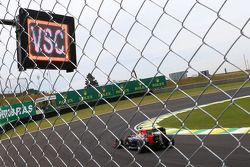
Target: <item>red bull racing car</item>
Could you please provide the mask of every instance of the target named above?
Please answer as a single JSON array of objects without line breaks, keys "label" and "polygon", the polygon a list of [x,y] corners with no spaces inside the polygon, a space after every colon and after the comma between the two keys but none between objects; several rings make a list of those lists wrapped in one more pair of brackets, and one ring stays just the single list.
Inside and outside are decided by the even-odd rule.
[{"label": "red bull racing car", "polygon": [[131,150],[137,150],[140,152],[144,152],[149,149],[147,148],[154,149],[161,149],[170,148],[174,146],[175,142],[173,136],[166,135],[165,129],[163,128],[159,128],[155,129],[148,130],[142,129],[140,129],[137,134],[132,134],[128,135],[125,139],[115,140],[114,147],[115,148],[122,148],[124,147]]}]

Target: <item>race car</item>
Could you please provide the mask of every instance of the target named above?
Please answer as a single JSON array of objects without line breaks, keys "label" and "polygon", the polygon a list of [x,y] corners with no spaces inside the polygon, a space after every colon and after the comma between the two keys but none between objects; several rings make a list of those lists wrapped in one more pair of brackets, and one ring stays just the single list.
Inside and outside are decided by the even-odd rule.
[{"label": "race car", "polygon": [[166,135],[165,129],[163,128],[158,128],[156,129],[154,128],[150,130],[142,129],[140,129],[137,134],[132,134],[128,135],[125,139],[115,140],[114,144],[114,148],[123,148],[123,146],[128,149],[133,150],[137,150],[140,152],[144,152],[148,150],[148,148],[155,149],[160,149],[171,148],[174,146],[175,142],[173,136]]}]

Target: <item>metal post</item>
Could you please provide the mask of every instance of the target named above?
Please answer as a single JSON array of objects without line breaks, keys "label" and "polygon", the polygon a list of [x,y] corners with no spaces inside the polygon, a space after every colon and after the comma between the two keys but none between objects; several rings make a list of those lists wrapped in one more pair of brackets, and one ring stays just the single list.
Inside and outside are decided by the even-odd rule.
[{"label": "metal post", "polygon": [[0,19],[0,24],[10,25],[11,26],[15,26],[15,20],[14,20]]}]

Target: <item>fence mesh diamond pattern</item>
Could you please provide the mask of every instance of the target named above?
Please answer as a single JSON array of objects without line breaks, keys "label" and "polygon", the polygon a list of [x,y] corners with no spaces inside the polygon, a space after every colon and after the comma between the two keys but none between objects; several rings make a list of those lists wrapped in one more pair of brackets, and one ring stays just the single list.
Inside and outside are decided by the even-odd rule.
[{"label": "fence mesh diamond pattern", "polygon": [[[1,166],[248,166],[250,161],[250,140],[249,71],[250,17],[248,1],[224,0],[215,1],[203,0],[129,0],[87,0],[83,1],[71,0],[0,0],[0,84],[1,88],[0,103],[0,123],[1,127],[0,160]],[[17,31],[27,35],[30,40],[29,44],[34,45],[39,55],[48,60],[54,46],[58,55],[63,54],[61,44],[56,43],[57,38],[53,39],[51,30],[45,29],[36,22],[38,18],[28,14],[28,9],[46,13],[50,19],[48,24],[64,26],[54,18],[55,14],[74,18],[75,29],[73,33],[59,34],[59,38],[65,38],[73,40],[69,45],[76,45],[77,68],[72,72],[67,72],[59,66],[52,70],[47,68],[43,69],[38,68],[19,71],[17,65],[22,66],[18,59],[18,47],[22,46],[16,35]],[[45,37],[38,38],[31,36],[17,19],[21,8],[27,12],[26,19],[32,19],[35,26]],[[19,48],[28,54],[28,48]],[[47,63],[53,66],[53,60]],[[9,20],[12,25],[5,24]]]}]

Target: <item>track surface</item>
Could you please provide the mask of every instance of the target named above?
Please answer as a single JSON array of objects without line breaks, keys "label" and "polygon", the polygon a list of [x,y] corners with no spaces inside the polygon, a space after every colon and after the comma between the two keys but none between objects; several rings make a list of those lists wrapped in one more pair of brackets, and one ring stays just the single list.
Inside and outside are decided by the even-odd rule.
[{"label": "track surface", "polygon": [[[93,166],[135,166],[154,166],[158,164],[158,166],[185,166],[189,164],[196,166],[220,166],[224,165],[229,166],[249,166],[250,162],[250,135],[235,135],[187,136],[175,136],[176,147],[168,150],[156,150],[154,154],[150,152],[139,154],[135,151],[129,151],[122,149],[117,150],[112,147],[115,135],[119,138],[131,132],[136,124],[147,119],[145,115],[151,118],[169,111],[163,110],[163,106],[159,103],[140,107],[140,113],[137,108],[129,109],[117,113],[121,116],[114,113],[105,114],[99,117],[95,117],[81,121],[74,122],[69,125],[63,125],[33,133],[24,135],[20,138],[16,137],[9,140],[2,141],[0,147],[0,166],[39,166],[67,166]],[[194,102],[187,97],[182,99],[167,101],[167,108],[172,111],[175,111],[194,106]],[[229,98],[223,93],[212,93],[214,94],[203,95],[198,101],[199,105],[222,100]],[[238,92],[237,96],[250,95],[250,88],[243,88]],[[228,91],[229,95],[233,95],[236,91]],[[124,121],[125,119],[130,126]],[[238,141],[240,138],[240,146]]]}]

